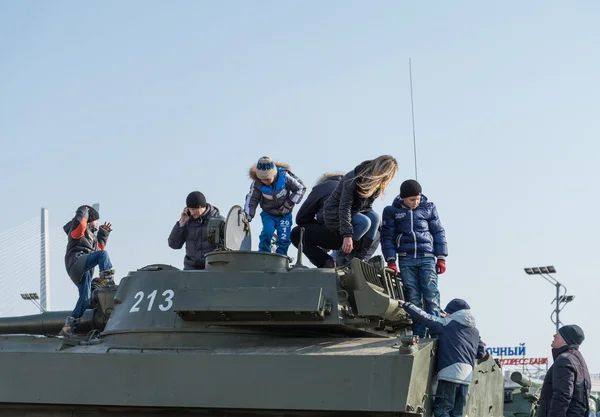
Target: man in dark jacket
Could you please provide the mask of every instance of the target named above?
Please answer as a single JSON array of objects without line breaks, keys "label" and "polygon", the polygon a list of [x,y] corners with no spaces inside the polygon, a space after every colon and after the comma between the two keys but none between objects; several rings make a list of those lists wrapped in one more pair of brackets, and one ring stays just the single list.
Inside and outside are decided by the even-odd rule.
[{"label": "man in dark jacket", "polygon": [[446,317],[438,317],[427,313],[409,302],[399,301],[399,303],[411,317],[415,321],[423,323],[439,336],[438,345],[438,352],[435,370],[437,374],[438,382],[433,411],[436,417],[462,416],[466,403],[468,391],[476,359],[485,358],[485,349],[476,326],[476,322],[470,310],[470,306],[463,299],[452,299],[445,308]]},{"label": "man in dark jacket", "polygon": [[587,365],[579,350],[580,346],[585,338],[583,330],[578,325],[567,325],[560,328],[551,345],[554,362],[545,376],[540,395],[539,417],[584,417],[589,409],[589,400],[591,388],[591,381]]},{"label": "man in dark jacket", "polygon": [[[94,268],[98,265],[100,270],[97,284],[101,287],[114,286],[114,270],[108,254],[104,249],[109,235],[112,230],[110,223],[104,223],[98,230],[97,226],[99,217],[98,213],[92,206],[84,205],[78,208],[74,218],[63,227],[68,239],[65,257],[65,267],[70,278],[79,289],[79,297],[75,307],[70,316],[67,317],[64,326],[59,334],[64,337],[70,337],[76,329],[82,316],[91,303],[91,295],[92,279]],[[94,234],[98,231],[97,236]]]},{"label": "man in dark jacket", "polygon": [[173,249],[181,249],[185,243],[186,247],[186,254],[184,258],[184,270],[201,270],[205,269],[205,255],[210,252],[216,250],[216,245],[208,240],[208,224],[210,219],[214,218],[225,219],[220,214],[219,209],[207,203],[204,195],[198,191],[194,191],[187,196],[186,205],[181,215],[180,219],[174,226],[168,238],[169,247]]}]

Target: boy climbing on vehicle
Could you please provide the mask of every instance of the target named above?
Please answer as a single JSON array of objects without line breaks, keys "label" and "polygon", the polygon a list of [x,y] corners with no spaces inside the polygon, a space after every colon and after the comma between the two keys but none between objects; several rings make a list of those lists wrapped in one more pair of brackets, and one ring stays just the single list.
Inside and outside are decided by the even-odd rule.
[{"label": "boy climbing on vehicle", "polygon": [[475,319],[467,302],[461,299],[453,299],[447,304],[443,318],[427,314],[410,302],[398,301],[399,305],[410,315],[414,322],[423,323],[439,336],[435,369],[438,381],[433,408],[434,417],[463,416],[476,359],[482,359],[487,358],[485,348],[476,325]]},{"label": "boy climbing on vehicle", "polygon": [[261,215],[263,228],[259,237],[259,252],[271,252],[271,239],[277,230],[277,246],[276,253],[287,255],[290,239],[290,235],[292,224],[292,211],[295,205],[301,201],[306,190],[305,184],[291,172],[287,164],[272,161],[270,157],[264,156],[259,159],[257,164],[250,168],[249,177],[253,180],[245,200],[244,210],[250,222],[254,216],[259,203],[262,210]]},{"label": "boy climbing on vehicle", "polygon": [[[415,180],[406,180],[401,184],[400,192],[391,205],[384,208],[382,222],[381,242],[383,255],[389,267],[398,273],[398,267],[395,262],[398,254],[400,275],[407,292],[407,298],[411,303],[436,317],[440,317],[440,296],[438,288],[438,274],[444,273],[446,269],[445,259],[448,254],[445,231],[439,219],[435,205],[421,194],[421,185]],[[413,325],[413,333],[421,337],[425,336],[426,329],[424,325],[417,323]]]},{"label": "boy climbing on vehicle", "polygon": [[[105,223],[97,229],[99,214],[93,207],[86,205],[78,207],[74,218],[62,227],[68,237],[65,259],[65,266],[68,274],[73,283],[78,287],[79,297],[75,307],[71,314],[67,317],[64,326],[59,334],[65,337],[72,336],[82,316],[91,303],[92,277],[95,266],[100,266],[99,279],[95,279],[97,287],[114,287],[114,270],[107,251],[105,249],[109,235],[112,230],[110,223]],[[93,233],[98,232],[97,236]]]}]

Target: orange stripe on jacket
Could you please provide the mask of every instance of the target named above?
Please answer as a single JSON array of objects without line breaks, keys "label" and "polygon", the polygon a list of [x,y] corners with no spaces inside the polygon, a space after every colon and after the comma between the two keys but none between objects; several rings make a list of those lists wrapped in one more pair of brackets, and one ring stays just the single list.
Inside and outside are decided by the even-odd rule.
[{"label": "orange stripe on jacket", "polygon": [[84,236],[87,225],[87,219],[83,217],[80,223],[71,233],[71,237],[75,239],[79,239],[83,237]]},{"label": "orange stripe on jacket", "polygon": [[105,243],[101,242],[98,242],[98,250],[104,250],[105,246],[106,247]]}]

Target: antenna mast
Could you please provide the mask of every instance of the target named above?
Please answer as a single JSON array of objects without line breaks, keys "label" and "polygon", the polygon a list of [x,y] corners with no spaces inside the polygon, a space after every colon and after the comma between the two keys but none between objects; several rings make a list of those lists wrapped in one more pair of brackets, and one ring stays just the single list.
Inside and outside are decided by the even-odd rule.
[{"label": "antenna mast", "polygon": [[415,122],[414,111],[413,92],[412,75],[412,71],[411,58],[409,58],[409,67],[410,87],[411,105],[412,117],[413,139],[414,158],[415,172],[415,180],[418,180],[417,175],[417,158],[416,143]]}]

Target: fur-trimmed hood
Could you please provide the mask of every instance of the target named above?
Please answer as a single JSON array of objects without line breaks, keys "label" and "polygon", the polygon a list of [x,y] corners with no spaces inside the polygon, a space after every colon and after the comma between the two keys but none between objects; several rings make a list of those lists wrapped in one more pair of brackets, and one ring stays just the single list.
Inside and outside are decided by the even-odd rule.
[{"label": "fur-trimmed hood", "polygon": [[319,177],[316,183],[317,185],[322,183],[330,179],[337,177],[339,177],[339,181],[345,174],[346,173],[339,171],[333,171],[331,172],[325,173]]},{"label": "fur-trimmed hood", "polygon": [[[249,170],[248,176],[249,174],[250,179],[254,180],[258,180],[256,173],[257,168],[257,164],[255,163]],[[277,161],[274,161],[276,167],[279,168],[284,168],[287,170],[291,169],[289,165],[285,163]]]}]

